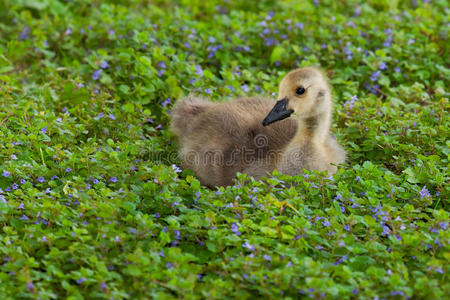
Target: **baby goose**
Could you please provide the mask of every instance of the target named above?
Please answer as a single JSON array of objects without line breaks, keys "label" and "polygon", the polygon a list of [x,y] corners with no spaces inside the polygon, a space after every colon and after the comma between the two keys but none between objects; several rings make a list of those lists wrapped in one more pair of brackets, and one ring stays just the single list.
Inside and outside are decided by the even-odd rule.
[{"label": "baby goose", "polygon": [[[279,86],[279,100],[274,106],[272,100],[261,98],[241,98],[228,102],[216,103],[192,96],[177,101],[172,111],[171,131],[178,137],[180,145],[179,154],[184,167],[193,169],[202,184],[212,187],[232,185],[237,172],[245,173],[256,178],[266,175],[276,169],[282,173],[292,175],[300,174],[305,169],[335,172],[337,167],[332,164],[344,163],[346,154],[329,132],[332,111],[331,93],[327,81],[319,70],[310,67],[294,70],[284,77]],[[293,117],[288,119],[294,113]]]}]

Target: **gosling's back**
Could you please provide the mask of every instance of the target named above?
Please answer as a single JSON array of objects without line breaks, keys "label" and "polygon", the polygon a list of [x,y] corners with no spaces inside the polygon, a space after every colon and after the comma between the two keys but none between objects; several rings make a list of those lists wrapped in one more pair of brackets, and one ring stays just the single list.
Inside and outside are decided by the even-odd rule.
[{"label": "gosling's back", "polygon": [[[275,169],[276,157],[293,137],[297,129],[297,123],[291,119],[283,120],[266,127],[262,126],[262,121],[274,105],[274,101],[262,98],[241,98],[226,102],[216,103],[204,100],[194,102],[191,97],[189,101],[180,101],[176,106],[173,112],[172,120],[187,119],[182,127],[172,124],[173,131],[178,137],[180,145],[179,153],[184,166],[193,169],[203,185],[211,186],[223,186],[232,184],[237,172],[245,173],[256,178],[265,175]],[[186,111],[197,112],[188,116],[179,115]]]}]

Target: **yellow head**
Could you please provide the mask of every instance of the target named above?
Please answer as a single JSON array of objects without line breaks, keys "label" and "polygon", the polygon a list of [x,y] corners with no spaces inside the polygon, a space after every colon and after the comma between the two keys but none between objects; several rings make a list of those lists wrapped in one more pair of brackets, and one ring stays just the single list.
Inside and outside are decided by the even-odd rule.
[{"label": "yellow head", "polygon": [[263,122],[264,127],[272,123],[286,118],[294,114],[300,118],[307,118],[331,111],[331,92],[325,75],[317,69],[312,67],[307,67],[294,70],[287,74],[282,80],[279,85],[279,100]]}]

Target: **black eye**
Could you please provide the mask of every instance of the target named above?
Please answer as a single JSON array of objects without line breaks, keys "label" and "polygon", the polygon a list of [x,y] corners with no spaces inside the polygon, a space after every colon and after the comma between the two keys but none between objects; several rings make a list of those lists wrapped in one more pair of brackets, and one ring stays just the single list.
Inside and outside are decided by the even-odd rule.
[{"label": "black eye", "polygon": [[305,92],[306,91],[305,88],[301,87],[298,87],[296,90],[296,94],[299,95],[303,95]]}]

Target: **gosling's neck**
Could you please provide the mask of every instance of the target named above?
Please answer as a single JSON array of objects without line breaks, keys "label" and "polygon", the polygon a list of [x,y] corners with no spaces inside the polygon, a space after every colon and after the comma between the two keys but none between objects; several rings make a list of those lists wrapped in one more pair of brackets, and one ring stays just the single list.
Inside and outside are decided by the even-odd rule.
[{"label": "gosling's neck", "polygon": [[307,116],[301,116],[297,117],[298,125],[298,130],[291,143],[295,144],[309,142],[319,143],[323,143],[327,139],[329,132],[331,124],[331,111],[327,110],[328,111],[322,111],[315,115]]}]

